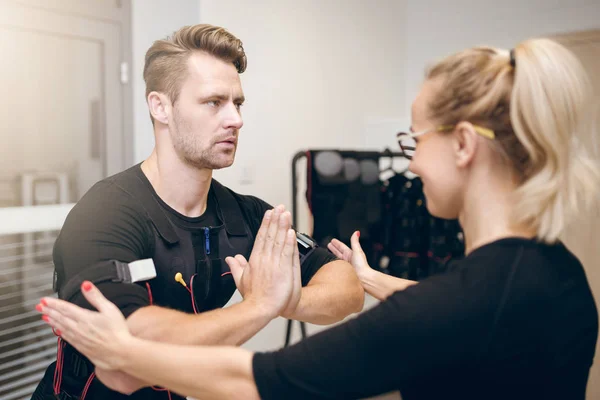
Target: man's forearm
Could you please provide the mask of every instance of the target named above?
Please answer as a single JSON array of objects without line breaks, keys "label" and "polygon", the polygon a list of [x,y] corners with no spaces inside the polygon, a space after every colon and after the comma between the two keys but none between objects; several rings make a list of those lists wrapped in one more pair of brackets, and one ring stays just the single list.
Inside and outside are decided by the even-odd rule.
[{"label": "man's forearm", "polygon": [[380,301],[384,300],[393,293],[397,291],[403,290],[410,286],[417,284],[418,282],[400,278],[390,276],[374,270],[369,270],[368,274],[360,277],[360,280],[366,292]]},{"label": "man's forearm", "polygon": [[228,347],[182,346],[163,343],[155,343],[133,337],[124,347],[125,352],[120,370],[138,378],[169,389],[182,395],[198,399],[237,399],[242,398],[250,400],[259,399],[258,392],[253,378],[252,365],[252,353],[244,349]]},{"label": "man's forearm", "polygon": [[364,303],[364,291],[351,265],[344,261],[333,261],[323,266],[313,277],[307,286],[302,289],[301,299],[293,315],[285,315],[286,318],[321,325],[331,324],[339,321],[350,314],[361,311]]},{"label": "man's forearm", "polygon": [[155,306],[150,306],[142,308],[133,313],[127,320],[130,331],[134,336],[149,340],[176,344],[195,345],[240,345],[249,339],[268,324],[272,317],[260,307],[248,301],[243,301],[228,308],[218,309],[194,315]]}]

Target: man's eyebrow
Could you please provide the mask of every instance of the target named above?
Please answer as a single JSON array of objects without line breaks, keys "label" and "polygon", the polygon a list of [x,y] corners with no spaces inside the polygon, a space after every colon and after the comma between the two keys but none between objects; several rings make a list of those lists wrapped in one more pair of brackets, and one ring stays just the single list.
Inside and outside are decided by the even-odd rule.
[{"label": "man's eyebrow", "polygon": [[[207,94],[202,95],[199,97],[203,100],[216,99],[214,100],[227,101],[229,98],[229,96],[224,94],[214,93],[209,93]],[[242,103],[245,102],[245,98],[242,94],[242,96],[238,96],[234,98],[234,102],[238,103]]]}]

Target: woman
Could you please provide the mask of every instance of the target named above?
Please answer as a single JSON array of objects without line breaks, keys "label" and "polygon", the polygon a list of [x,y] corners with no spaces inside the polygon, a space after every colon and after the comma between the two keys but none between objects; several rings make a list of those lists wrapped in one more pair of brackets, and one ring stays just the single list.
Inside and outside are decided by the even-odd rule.
[{"label": "woman", "polygon": [[[354,319],[283,350],[268,354],[253,354],[240,348],[212,347],[186,347],[143,341],[131,336],[119,312],[89,283],[83,284],[84,295],[100,312],[91,312],[54,299],[45,299],[40,307],[50,325],[62,331],[63,337],[93,361],[101,372],[99,379],[117,389],[128,373],[148,384],[157,384],[196,398],[303,399],[360,398],[399,389],[404,399],[513,399],[556,398],[583,399],[598,333],[597,311],[581,263],[557,240],[566,225],[597,198],[600,176],[596,163],[581,145],[589,103],[584,69],[570,52],[548,39],[524,41],[511,52],[487,48],[472,48],[448,57],[429,70],[424,84],[413,105],[411,133],[398,134],[402,151],[411,160],[410,169],[422,178],[429,213],[442,218],[458,218],[466,236],[466,256],[447,273],[416,283],[379,274],[368,267],[358,243],[358,233],[352,237],[353,252],[334,240],[329,249],[352,261],[366,290],[384,302]],[[273,254],[282,253],[279,266],[291,265],[292,257],[283,255],[282,244],[265,244]]]}]

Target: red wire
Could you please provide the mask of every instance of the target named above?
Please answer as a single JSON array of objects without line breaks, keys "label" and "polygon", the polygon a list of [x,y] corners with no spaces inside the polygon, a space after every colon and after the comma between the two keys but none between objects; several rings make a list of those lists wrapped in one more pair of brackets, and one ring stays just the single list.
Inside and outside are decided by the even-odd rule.
[{"label": "red wire", "polygon": [[149,283],[147,282],[146,281],[146,285],[149,297],[149,302],[151,306],[153,303],[153,298],[151,288]]},{"label": "red wire", "polygon": [[65,346],[65,342],[59,336],[57,343],[57,360],[54,374],[53,385],[54,394],[59,395],[62,382],[63,358],[63,350]]},{"label": "red wire", "polygon": [[168,399],[171,400],[172,400],[171,393],[168,389],[164,388],[156,387],[157,386],[152,386],[152,389],[156,391],[162,392],[166,391],[168,396]]},{"label": "red wire", "polygon": [[93,372],[88,379],[88,380],[81,395],[80,400],[84,400],[87,395],[87,393],[95,376],[95,373]]}]

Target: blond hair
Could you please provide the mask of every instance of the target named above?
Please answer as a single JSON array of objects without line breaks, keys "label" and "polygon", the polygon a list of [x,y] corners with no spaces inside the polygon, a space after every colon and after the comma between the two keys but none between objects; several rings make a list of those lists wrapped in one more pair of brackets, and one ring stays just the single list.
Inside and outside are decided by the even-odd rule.
[{"label": "blond hair", "polygon": [[174,104],[177,101],[183,80],[187,77],[187,61],[190,55],[196,51],[204,52],[224,61],[233,64],[239,73],[243,73],[247,65],[247,59],[241,41],[236,37],[223,28],[206,24],[200,24],[192,26],[186,26],[175,32],[172,36],[162,40],[156,40],[146,53],[143,76],[146,84],[146,98],[151,91],[164,92]]},{"label": "blond hair", "polygon": [[597,200],[600,186],[600,171],[596,157],[592,156],[593,150],[582,145],[592,134],[590,123],[592,95],[588,78],[579,60],[563,46],[549,39],[532,39],[519,44],[513,51],[514,67],[508,51],[485,47],[472,48],[453,55],[436,64],[427,73],[427,79],[442,77],[443,87],[429,105],[431,116],[442,124],[455,124],[461,121],[468,121],[494,130],[496,138],[489,143],[512,169],[519,182],[514,201],[513,223],[522,224],[535,230],[539,239],[550,243],[556,241],[570,220]]}]

